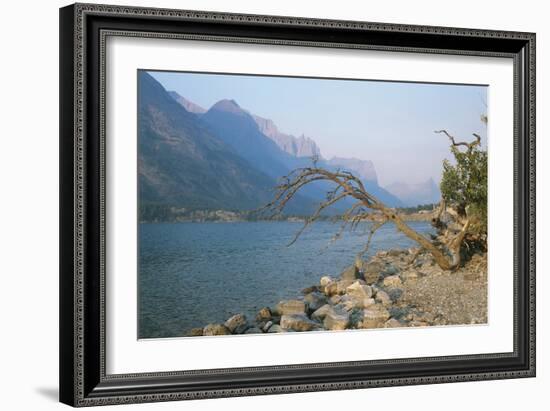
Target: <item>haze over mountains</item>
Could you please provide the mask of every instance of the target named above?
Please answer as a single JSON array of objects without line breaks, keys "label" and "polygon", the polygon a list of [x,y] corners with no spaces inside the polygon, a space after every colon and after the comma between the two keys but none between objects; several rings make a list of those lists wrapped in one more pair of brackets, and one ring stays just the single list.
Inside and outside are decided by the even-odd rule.
[{"label": "haze over mountains", "polygon": [[[412,201],[412,193],[396,186],[393,193],[379,186],[376,171],[371,161],[354,158],[340,158],[324,159],[314,139],[302,135],[298,137],[281,132],[273,121],[253,114],[240,107],[236,101],[229,99],[219,101],[207,110],[177,93],[166,91],[162,85],[145,71],[139,73],[139,176],[140,200],[142,205],[159,205],[197,210],[231,210],[242,211],[255,209],[265,204],[274,197],[273,189],[278,179],[296,168],[311,165],[313,155],[317,158],[317,165],[330,169],[344,169],[352,172],[361,178],[369,191],[389,206],[403,206]],[[308,186],[289,204],[288,213],[304,215],[312,212],[319,201],[325,198],[328,187],[327,183]],[[343,203],[332,212],[338,213],[350,204]],[[403,194],[406,202],[397,197],[398,192]]]}]

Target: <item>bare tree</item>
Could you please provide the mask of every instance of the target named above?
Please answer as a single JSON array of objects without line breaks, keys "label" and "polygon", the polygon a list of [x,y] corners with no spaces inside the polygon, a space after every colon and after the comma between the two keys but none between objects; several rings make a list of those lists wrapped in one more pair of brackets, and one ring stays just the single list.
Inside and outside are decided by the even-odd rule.
[{"label": "bare tree", "polygon": [[[438,245],[413,229],[403,220],[396,209],[388,207],[367,191],[362,181],[350,172],[341,170],[331,171],[318,166],[315,158],[312,167],[297,168],[283,178],[277,186],[274,199],[263,208],[270,211],[273,216],[280,215],[290,200],[304,187],[315,182],[322,181],[332,183],[335,187],[327,193],[326,198],[318,205],[314,213],[309,216],[290,244],[294,243],[308,226],[320,218],[324,210],[347,198],[354,201],[342,215],[342,223],[338,232],[335,237],[339,238],[346,228],[354,229],[362,222],[371,221],[364,253],[368,250],[373,236],[383,225],[389,222],[393,222],[398,230],[420,245],[420,250],[425,250],[431,253],[439,266],[445,270],[455,270],[461,263],[461,246],[470,224],[470,220],[459,215],[441,201],[440,206],[434,213],[433,223],[440,228],[444,235],[438,238]],[[441,217],[443,213],[449,214],[459,223],[459,229],[455,224],[443,223]],[[479,144],[479,135],[474,143],[458,143],[444,130],[440,130],[451,139],[453,146],[468,146],[468,144]]]}]

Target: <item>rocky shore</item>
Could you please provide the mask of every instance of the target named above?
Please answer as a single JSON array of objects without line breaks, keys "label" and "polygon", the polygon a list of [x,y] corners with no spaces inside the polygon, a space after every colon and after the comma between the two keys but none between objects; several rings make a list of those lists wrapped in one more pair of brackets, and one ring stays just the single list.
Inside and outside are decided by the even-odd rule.
[{"label": "rocky shore", "polygon": [[261,308],[254,319],[249,319],[243,314],[233,315],[222,324],[209,324],[202,328],[193,328],[185,336],[203,336],[335,330],[407,327],[460,324],[483,324],[487,322],[487,254],[476,254],[460,269],[454,272],[445,271],[438,267],[429,253],[420,254],[413,258],[417,253],[417,249],[381,251],[367,261],[358,260],[338,276],[323,276],[318,283],[301,291],[302,295],[294,299],[281,301],[274,306]]}]

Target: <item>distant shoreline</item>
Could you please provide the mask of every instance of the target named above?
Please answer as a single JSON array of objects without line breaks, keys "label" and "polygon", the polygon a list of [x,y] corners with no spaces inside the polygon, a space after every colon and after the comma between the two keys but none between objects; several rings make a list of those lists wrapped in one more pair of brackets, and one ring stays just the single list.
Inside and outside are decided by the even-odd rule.
[{"label": "distant shoreline", "polygon": [[[282,216],[271,218],[261,218],[241,213],[224,210],[198,210],[185,215],[175,215],[168,218],[142,219],[138,220],[140,224],[171,223],[202,223],[206,222],[221,223],[254,222],[292,222],[303,223],[307,220],[308,216]],[[423,210],[423,211],[410,213],[397,211],[404,221],[423,221],[430,222],[434,216],[432,211]],[[341,216],[322,216],[317,221],[328,221],[337,223],[341,220]],[[369,221],[380,221],[374,213],[372,217]]]}]

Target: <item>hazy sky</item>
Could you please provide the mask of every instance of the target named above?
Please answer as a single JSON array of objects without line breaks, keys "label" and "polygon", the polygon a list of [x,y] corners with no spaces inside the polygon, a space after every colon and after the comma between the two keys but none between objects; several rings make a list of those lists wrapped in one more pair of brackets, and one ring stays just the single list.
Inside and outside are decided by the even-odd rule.
[{"label": "hazy sky", "polygon": [[480,134],[486,144],[486,127],[480,120],[480,115],[486,112],[487,86],[365,81],[367,80],[339,80],[168,72],[150,72],[168,90],[174,90],[187,99],[207,109],[221,99],[233,99],[243,108],[253,113],[273,120],[281,132],[298,136],[304,134],[315,140],[324,158],[339,157],[354,157],[373,161],[382,187],[397,182],[415,183],[424,181],[431,177],[439,184],[442,168],[442,159],[450,157],[448,139],[440,134],[434,134],[434,130],[445,129],[460,139],[470,141],[473,132]]}]

